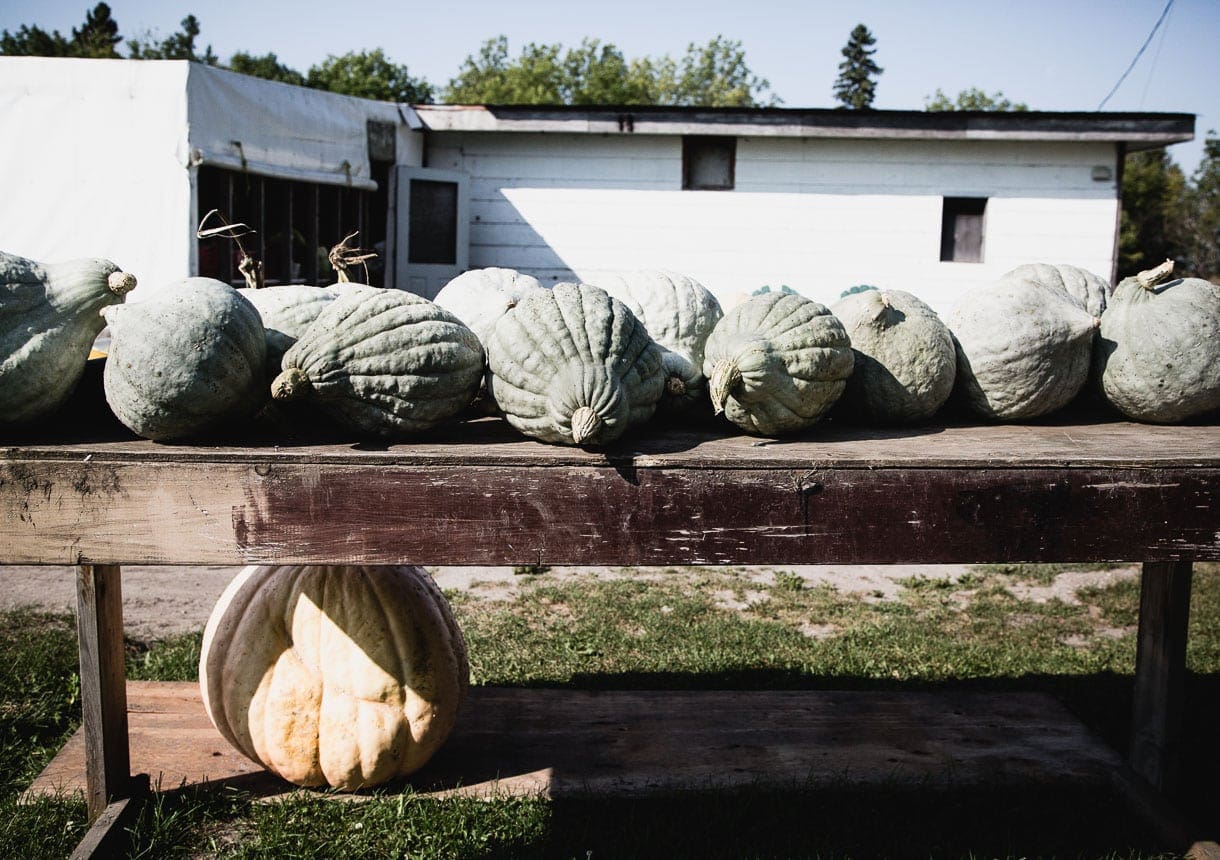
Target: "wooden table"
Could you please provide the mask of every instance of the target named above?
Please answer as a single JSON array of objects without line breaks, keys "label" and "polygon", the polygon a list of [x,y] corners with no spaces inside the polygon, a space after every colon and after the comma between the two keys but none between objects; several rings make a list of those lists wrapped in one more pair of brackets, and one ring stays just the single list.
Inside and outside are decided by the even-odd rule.
[{"label": "wooden table", "polygon": [[1143,562],[1131,765],[1156,788],[1169,789],[1175,780],[1192,561],[1220,559],[1220,427],[1071,422],[1018,426],[933,426],[885,432],[828,425],[800,439],[773,441],[708,431],[655,430],[601,452],[538,444],[513,435],[500,421],[469,422],[415,443],[390,446],[309,443],[232,446],[168,446],[125,437],[27,442],[0,449],[0,544],[4,563],[77,565],[83,717],[88,750],[88,806],[100,839],[139,788],[129,773],[123,660],[120,566],[126,564],[328,563],[689,565],[830,563]]}]

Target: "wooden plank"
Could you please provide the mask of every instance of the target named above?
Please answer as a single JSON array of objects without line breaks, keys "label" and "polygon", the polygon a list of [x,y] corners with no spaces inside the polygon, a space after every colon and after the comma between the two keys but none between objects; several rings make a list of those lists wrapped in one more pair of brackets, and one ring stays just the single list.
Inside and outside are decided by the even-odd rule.
[{"label": "wooden plank", "polygon": [[628,466],[641,469],[720,468],[765,469],[802,468],[885,469],[952,468],[963,469],[1220,467],[1220,425],[1158,426],[1117,422],[1089,422],[1068,415],[1040,424],[991,426],[940,424],[898,429],[865,428],[829,422],[796,437],[777,440],[739,435],[716,423],[686,428],[652,428],[599,451],[543,444],[522,437],[498,419],[482,419],[445,426],[409,442],[394,445],[354,444],[350,441],[304,437],[309,428],[279,424],[239,444],[168,445],[137,439],[113,422],[107,434],[79,423],[40,431],[39,435],[0,448],[0,462],[47,460],[103,462],[152,462],[346,463],[372,465]]},{"label": "wooden plank", "polygon": [[814,466],[759,469],[593,467],[439,466],[215,460],[211,462],[110,462],[0,461],[0,525],[8,563],[413,563],[443,565],[548,563],[641,565],[696,564],[1063,562],[1220,558],[1220,469],[843,469]]},{"label": "wooden plank", "polygon": [[86,799],[89,817],[93,819],[102,814],[112,801],[130,796],[132,790],[128,746],[121,587],[121,569],[117,566],[84,564],[77,567],[78,629],[83,733],[88,776]]},{"label": "wooden plank", "polygon": [[1132,768],[1161,792],[1172,795],[1177,786],[1180,770],[1180,740],[1183,711],[1185,665],[1192,572],[1191,562],[1144,563],[1142,577],[1130,759]]},{"label": "wooden plank", "polygon": [[125,855],[129,846],[129,837],[127,832],[137,819],[148,792],[148,781],[146,776],[133,788],[132,796],[123,798],[108,804],[96,818],[84,837],[70,855],[71,860],[104,860]]},{"label": "wooden plank", "polygon": [[[507,793],[563,796],[640,795],[691,788],[768,787],[909,782],[934,785],[1009,784],[1045,779],[1103,783],[1122,758],[1090,734],[1053,698],[1040,694],[759,691],[613,691],[531,690],[473,687],[453,734],[435,758],[410,781],[418,791],[485,796]],[[267,797],[292,789],[231,749],[206,719],[196,683],[130,683],[133,764],[157,775],[165,788],[206,782],[238,786]],[[73,738],[28,789],[33,794],[76,790],[83,777],[82,743]]]}]

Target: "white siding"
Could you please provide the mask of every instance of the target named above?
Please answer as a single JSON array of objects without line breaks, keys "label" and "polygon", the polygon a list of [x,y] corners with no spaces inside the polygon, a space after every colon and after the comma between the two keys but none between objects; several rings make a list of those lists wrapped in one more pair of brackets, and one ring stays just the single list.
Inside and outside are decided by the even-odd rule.
[{"label": "white siding", "polygon": [[[996,277],[1021,262],[1040,261],[1073,263],[1110,276],[1117,204],[1115,182],[1091,179],[1094,165],[1115,166],[1113,144],[824,140],[739,138],[733,192],[681,191],[681,139],[677,137],[613,135],[431,133],[428,141],[426,166],[464,171],[471,175],[471,266],[509,266],[552,282],[589,276],[600,270],[662,266],[691,274],[727,301],[762,286],[786,284],[825,303],[835,300],[843,289],[862,283],[908,289],[945,311],[967,285]],[[987,196],[985,263],[939,262],[942,196]]]}]

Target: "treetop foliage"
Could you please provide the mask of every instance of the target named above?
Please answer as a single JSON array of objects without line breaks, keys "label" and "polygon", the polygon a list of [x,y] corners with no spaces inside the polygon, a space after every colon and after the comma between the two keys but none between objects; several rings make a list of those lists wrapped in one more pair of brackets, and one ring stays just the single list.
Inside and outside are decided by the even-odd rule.
[{"label": "treetop foliage", "polygon": [[355,51],[339,56],[328,56],[321,64],[311,67],[305,77],[305,85],[312,88],[366,98],[397,102],[427,103],[432,101],[432,87],[427,81],[412,77],[405,65],[393,64],[380,48],[369,51]]},{"label": "treetop foliage", "polygon": [[526,44],[516,58],[510,57],[507,37],[502,35],[485,41],[476,54],[469,55],[443,92],[444,102],[455,104],[642,105],[747,106],[775,105],[779,100],[770,90],[770,84],[749,69],[741,43],[718,36],[702,46],[691,43],[680,60],[668,55],[627,59],[615,45],[586,37],[579,46],[565,49],[562,44]]},{"label": "treetop foliage", "polygon": [[932,96],[925,97],[925,111],[1005,111],[1022,112],[1030,110],[1026,103],[1015,103],[1006,98],[1001,90],[990,95],[981,89],[971,87],[958,93],[955,99],[951,99],[939,87]]},{"label": "treetop foliage", "polygon": [[862,22],[852,29],[847,43],[841,51],[844,59],[839,65],[839,75],[834,84],[833,92],[841,107],[858,110],[871,108],[876,94],[876,77],[885,71],[874,60],[876,39]]}]

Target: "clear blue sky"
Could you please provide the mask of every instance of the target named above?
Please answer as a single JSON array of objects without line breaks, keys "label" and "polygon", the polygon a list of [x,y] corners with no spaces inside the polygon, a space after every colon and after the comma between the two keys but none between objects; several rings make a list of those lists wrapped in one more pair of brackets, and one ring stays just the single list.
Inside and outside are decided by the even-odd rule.
[{"label": "clear blue sky", "polygon": [[[628,56],[684,53],[688,43],[704,43],[719,34],[742,41],[749,64],[789,107],[830,107],[840,51],[853,25],[864,22],[877,38],[876,62],[883,67],[875,108],[919,110],[938,87],[951,95],[972,85],[1045,110],[1094,110],[1122,75],[1165,7],[1166,0],[968,0],[944,0],[934,3],[876,0],[836,3],[807,0],[619,0],[614,3],[462,0],[426,3],[397,1],[342,4],[317,0],[111,0],[112,13],[124,35],[169,34],[191,12],[202,22],[201,38],[223,61],[239,49],[258,54],[273,50],[285,64],[304,71],[330,54],[380,47],[393,59],[438,86],[446,83],[485,39],[505,33],[514,54],[528,41],[576,44],[586,35],[616,44]],[[1196,166],[1208,129],[1220,129],[1220,0],[1176,0],[1165,23],[1106,109],[1118,111],[1167,111],[1197,113],[1196,142],[1174,146],[1170,152],[1189,171]],[[34,24],[68,34],[96,0],[5,0],[0,5],[0,30]]]}]

